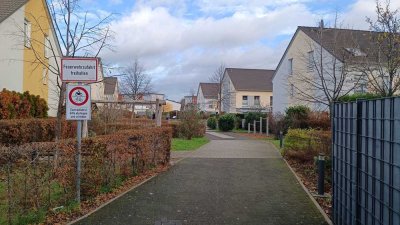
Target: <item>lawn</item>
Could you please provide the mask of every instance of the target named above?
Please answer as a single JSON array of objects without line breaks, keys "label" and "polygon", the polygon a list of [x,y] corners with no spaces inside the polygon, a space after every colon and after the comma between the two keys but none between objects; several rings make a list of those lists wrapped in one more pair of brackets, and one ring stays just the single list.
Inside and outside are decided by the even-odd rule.
[{"label": "lawn", "polygon": [[173,138],[172,141],[172,151],[189,151],[198,149],[200,147],[205,144],[209,142],[209,141],[206,137],[202,137],[200,138],[192,138],[192,140],[188,140],[180,138]]}]

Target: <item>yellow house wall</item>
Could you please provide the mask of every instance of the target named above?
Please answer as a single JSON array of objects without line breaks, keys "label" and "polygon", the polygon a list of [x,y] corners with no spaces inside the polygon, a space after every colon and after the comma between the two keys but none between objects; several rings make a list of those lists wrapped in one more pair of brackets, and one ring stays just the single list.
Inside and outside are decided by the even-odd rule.
[{"label": "yellow house wall", "polygon": [[[47,75],[45,85],[42,78],[44,66],[39,63],[33,63],[39,56],[46,64],[49,60],[44,57],[44,43],[45,39],[44,32],[47,36],[49,33],[49,23],[51,20],[46,12],[44,0],[29,0],[25,6],[25,17],[31,24],[31,48],[24,47],[24,64],[23,69],[24,73],[23,84],[23,90],[28,91],[32,94],[39,95],[47,101],[48,98]],[[31,50],[35,48],[35,52]],[[37,56],[34,55],[36,51]]]},{"label": "yellow house wall", "polygon": [[242,106],[242,96],[260,96],[260,102],[262,107],[270,106],[270,96],[274,95],[273,94],[272,92],[260,92],[242,91],[237,91],[236,94],[236,108],[241,108]]}]

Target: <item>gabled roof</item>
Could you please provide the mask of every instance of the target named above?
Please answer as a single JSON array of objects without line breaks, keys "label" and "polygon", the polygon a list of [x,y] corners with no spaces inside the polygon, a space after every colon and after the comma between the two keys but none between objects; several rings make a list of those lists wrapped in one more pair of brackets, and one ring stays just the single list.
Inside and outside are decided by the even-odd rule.
[{"label": "gabled roof", "polygon": [[241,91],[259,91],[272,92],[273,88],[272,80],[274,72],[274,70],[258,69],[252,69],[230,68],[225,68],[225,74],[227,74],[231,80],[236,90]]},{"label": "gabled roof", "polygon": [[[276,70],[277,72],[281,64],[292,44],[299,31],[303,32],[314,41],[322,46],[326,50],[334,56],[340,61],[342,61],[345,59],[349,59],[353,62],[360,62],[366,59],[371,61],[375,60],[374,51],[375,47],[373,40],[381,33],[372,31],[358,30],[347,29],[329,28],[323,28],[322,32],[320,27],[311,27],[299,26],[296,31],[286,49],[278,64]],[[360,51],[360,53],[367,53],[366,56],[356,56],[351,53],[351,49]],[[323,38],[320,37],[321,33],[323,34]]]},{"label": "gabled roof", "polygon": [[204,97],[207,98],[218,98],[219,90],[219,84],[217,83],[200,83],[199,85],[199,89],[201,89]]},{"label": "gabled roof", "polygon": [[115,92],[117,86],[118,80],[116,77],[105,77],[103,81],[104,83],[104,94],[107,95],[113,95]]},{"label": "gabled roof", "polygon": [[[346,29],[330,28],[322,28],[322,32],[320,27],[304,27],[300,26],[298,29],[302,31],[314,41],[319,44],[338,59],[342,61],[345,59],[354,62],[364,61],[365,59],[374,60],[373,50],[375,47],[374,39],[375,41],[380,33],[371,31],[359,30]],[[351,50],[357,50],[361,55],[352,54]]]},{"label": "gabled roof", "polygon": [[20,8],[26,3],[29,1],[27,0],[0,0],[0,23],[2,22]]}]

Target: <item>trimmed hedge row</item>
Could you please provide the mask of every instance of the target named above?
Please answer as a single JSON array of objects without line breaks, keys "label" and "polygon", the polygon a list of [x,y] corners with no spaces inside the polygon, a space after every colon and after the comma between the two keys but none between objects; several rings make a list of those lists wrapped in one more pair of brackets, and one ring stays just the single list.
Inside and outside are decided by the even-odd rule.
[{"label": "trimmed hedge row", "polygon": [[[55,132],[57,120],[53,118],[52,119],[30,119],[8,120],[0,120],[0,144],[7,145],[18,145],[26,143],[35,142],[47,142],[54,141],[55,137]],[[62,123],[62,138],[64,139],[74,137],[76,136],[76,123],[64,120]]]},{"label": "trimmed hedge row", "polygon": [[[49,118],[45,119],[26,119],[4,120],[0,120],[0,145],[19,145],[34,142],[50,142],[55,140],[55,132],[57,121],[55,118]],[[135,130],[155,127],[155,121],[147,119],[136,119],[132,120],[107,124],[101,124],[89,122],[89,134],[102,135],[111,134],[123,130]],[[66,139],[76,137],[76,122],[63,120],[62,123],[62,139]],[[163,127],[168,124],[163,123]]]},{"label": "trimmed hedge row", "polygon": [[[49,209],[61,206],[67,206],[69,202],[73,202],[75,195],[75,140],[67,139],[57,143],[51,142],[31,143],[18,146],[0,147],[0,177],[10,181],[10,189],[5,188],[3,193],[0,192],[0,203],[6,211],[11,213],[2,215],[0,209],[0,223],[9,216],[14,221],[23,219],[25,215],[40,215]],[[101,193],[108,192],[122,184],[124,180],[160,165],[167,165],[170,159],[171,135],[171,128],[165,127],[161,128],[150,128],[143,130],[130,130],[118,132],[113,134],[100,136],[84,139],[82,143],[82,155],[81,194],[83,199],[91,199]],[[57,148],[59,155],[57,162],[54,155]],[[38,223],[38,221],[31,221],[28,223]]]}]

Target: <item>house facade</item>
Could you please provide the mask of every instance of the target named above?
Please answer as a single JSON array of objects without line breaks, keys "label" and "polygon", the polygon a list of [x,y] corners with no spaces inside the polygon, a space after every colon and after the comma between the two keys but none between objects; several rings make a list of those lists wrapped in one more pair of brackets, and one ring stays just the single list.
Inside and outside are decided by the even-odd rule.
[{"label": "house facade", "polygon": [[118,101],[119,93],[118,79],[115,77],[105,77],[102,83],[104,83],[104,99],[108,101]]},{"label": "house facade", "polygon": [[273,93],[272,78],[275,70],[253,69],[227,68],[226,67],[223,79],[221,102],[223,112],[230,113],[264,112],[270,112],[273,99]]},{"label": "house facade", "polygon": [[14,0],[12,1],[2,1],[0,8],[0,36],[2,43],[0,46],[0,90],[4,88],[19,92],[23,92],[28,91],[32,94],[38,95],[47,101],[49,108],[48,116],[56,116],[59,96],[59,89],[57,84],[59,80],[58,73],[62,54],[61,49],[56,36],[47,4],[45,0]]},{"label": "house facade", "polygon": [[214,113],[218,112],[218,102],[219,88],[219,84],[217,83],[199,83],[199,85],[197,95],[197,103],[199,110],[205,112]]},{"label": "house facade", "polygon": [[163,112],[173,112],[180,111],[181,107],[181,103],[177,102],[172,100],[166,99],[166,105],[163,106]]},{"label": "house facade", "polygon": [[[97,82],[90,83],[91,89],[91,99],[94,100],[108,100],[105,95],[105,86],[106,86],[105,82],[107,78],[104,75],[103,65],[102,62],[101,58],[97,58],[98,64],[97,68],[98,80]],[[119,97],[115,98],[116,99]]]},{"label": "house facade", "polygon": [[197,109],[198,105],[197,107],[197,96],[196,96],[192,95],[194,96],[184,96],[184,97],[181,101],[181,111],[191,108],[195,107]]},{"label": "house facade", "polygon": [[368,83],[368,79],[360,69],[362,65],[369,61],[373,61],[372,55],[367,54],[374,46],[371,40],[372,35],[376,35],[376,32],[356,30],[316,27],[298,27],[276,69],[273,80],[274,97],[273,108],[273,113],[283,113],[287,107],[298,105],[305,105],[314,111],[328,111],[329,100],[326,96],[326,92],[331,96],[358,93],[363,93],[373,91]]}]

